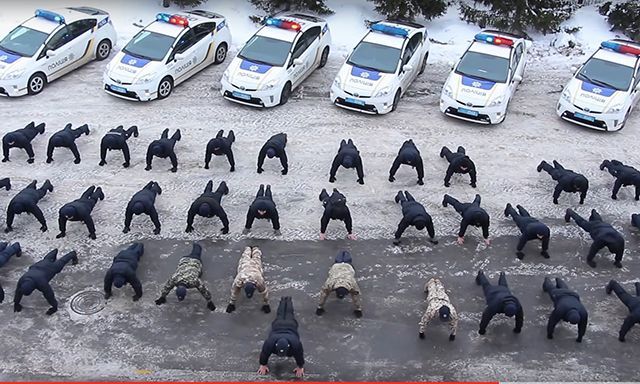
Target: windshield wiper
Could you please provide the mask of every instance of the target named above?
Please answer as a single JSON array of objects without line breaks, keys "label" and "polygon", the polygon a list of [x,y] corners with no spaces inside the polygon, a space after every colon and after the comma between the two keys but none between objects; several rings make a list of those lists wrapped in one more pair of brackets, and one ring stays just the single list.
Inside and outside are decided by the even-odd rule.
[{"label": "windshield wiper", "polygon": [[240,54],[238,54],[238,58],[239,57],[242,59],[250,61],[257,64],[263,65],[274,66],[273,64],[263,61],[251,58],[251,59],[244,56]]},{"label": "windshield wiper", "polygon": [[580,76],[589,82],[600,86],[607,87],[613,89],[619,90],[619,88],[608,83],[603,81],[591,78],[583,73],[579,73],[579,77]]},{"label": "windshield wiper", "polygon": [[0,49],[1,49],[8,53],[20,56],[24,56],[21,53],[14,51],[10,49],[3,47],[5,46],[0,45]]},{"label": "windshield wiper", "polygon": [[353,62],[349,60],[348,62],[347,60],[347,64],[354,66],[371,71],[378,72],[386,72],[375,68],[358,64]]},{"label": "windshield wiper", "polygon": [[123,48],[123,52],[124,52],[132,56],[143,59],[151,61],[156,61],[152,58],[141,54],[133,53],[125,48]]},{"label": "windshield wiper", "polygon": [[475,79],[483,81],[493,82],[493,83],[497,82],[497,81],[490,79],[477,75],[471,75],[463,72],[459,70],[456,70],[456,73],[461,75],[469,77]]}]

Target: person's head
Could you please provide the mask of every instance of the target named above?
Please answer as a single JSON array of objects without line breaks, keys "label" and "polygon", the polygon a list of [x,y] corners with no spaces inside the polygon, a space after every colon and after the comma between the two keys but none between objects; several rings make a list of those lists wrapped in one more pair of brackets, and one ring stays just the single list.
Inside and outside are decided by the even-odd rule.
[{"label": "person's head", "polygon": [[465,171],[466,171],[471,168],[471,160],[466,156],[465,156],[460,160],[459,165],[460,170]]},{"label": "person's head", "polygon": [[514,301],[509,301],[505,303],[504,302],[503,310],[504,314],[508,317],[513,317],[517,312],[517,306]]},{"label": "person's head", "polygon": [[250,299],[253,295],[255,291],[256,287],[255,283],[251,282],[246,282],[244,286],[244,289],[246,297]]},{"label": "person's head", "polygon": [[336,295],[336,297],[340,299],[344,299],[346,297],[349,292],[347,288],[343,287],[339,287],[335,289]]},{"label": "person's head", "polygon": [[114,286],[118,288],[122,288],[125,284],[126,283],[126,279],[121,275],[116,275],[113,281]]},{"label": "person's head", "polygon": [[187,290],[186,286],[182,285],[178,285],[176,289],[176,295],[179,301],[183,301],[185,298],[187,294]]},{"label": "person's head", "polygon": [[5,135],[4,140],[6,142],[10,145],[14,145],[15,143],[15,138],[13,133],[7,133],[9,134]]},{"label": "person's head", "polygon": [[551,237],[550,236],[550,232],[549,228],[545,225],[541,223],[537,223],[535,228],[534,229],[536,235],[538,239],[542,239]]},{"label": "person's head", "polygon": [[163,150],[163,148],[161,144],[157,143],[155,144],[153,144],[151,148],[151,152],[156,156],[158,156],[162,154]]},{"label": "person's head", "polygon": [[260,210],[259,208],[258,213],[258,215],[262,216],[266,215],[267,211],[265,210]]},{"label": "person's head", "polygon": [[199,216],[208,217],[211,215],[211,206],[207,203],[203,203],[199,206],[198,211]]},{"label": "person's head", "polygon": [[287,339],[283,338],[281,338],[276,341],[275,347],[276,349],[276,354],[281,357],[283,357],[287,355],[289,351],[290,345]]},{"label": "person's head", "polygon": [[35,290],[36,286],[35,282],[31,279],[26,279],[21,282],[20,287],[20,288],[22,292],[25,296],[28,296]]},{"label": "person's head", "polygon": [[62,207],[60,211],[60,215],[65,217],[68,219],[70,219],[76,216],[77,213],[76,208],[70,205],[66,205]]},{"label": "person's head", "polygon": [[268,158],[272,158],[276,156],[276,150],[273,148],[268,148],[266,152]]},{"label": "person's head", "polygon": [[143,203],[139,201],[138,201],[134,203],[132,207],[132,210],[134,214],[138,215],[142,214],[145,210],[145,207]]},{"label": "person's head", "polygon": [[483,224],[485,220],[485,215],[482,211],[479,211],[475,212],[472,218],[472,221],[475,226],[479,226]]},{"label": "person's head", "polygon": [[25,211],[25,205],[19,202],[16,202],[12,204],[12,207],[15,213],[21,213]]},{"label": "person's head", "polygon": [[444,305],[439,308],[439,319],[443,322],[447,322],[450,320],[451,316],[450,308],[448,306]]},{"label": "person's head", "polygon": [[353,167],[354,163],[354,160],[352,156],[347,155],[343,157],[342,162],[342,166],[346,168],[350,168]]},{"label": "person's head", "polygon": [[425,228],[427,223],[426,218],[422,217],[424,216],[420,216],[414,219],[412,224],[416,227],[417,230],[421,230]]},{"label": "person's head", "polygon": [[566,321],[567,321],[571,324],[575,325],[576,324],[580,321],[580,316],[579,312],[575,309],[572,309],[568,311],[565,317]]},{"label": "person's head", "polygon": [[579,175],[573,180],[573,182],[574,188],[579,191],[586,191],[588,188],[588,181],[585,176]]}]

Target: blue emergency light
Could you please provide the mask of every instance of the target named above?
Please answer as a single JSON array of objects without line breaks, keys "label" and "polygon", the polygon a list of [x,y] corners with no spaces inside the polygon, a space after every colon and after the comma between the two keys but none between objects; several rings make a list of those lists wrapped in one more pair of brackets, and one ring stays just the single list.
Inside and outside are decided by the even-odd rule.
[{"label": "blue emergency light", "polygon": [[168,23],[169,23],[171,16],[170,14],[164,13],[158,13],[156,16],[156,20],[158,21],[162,21]]},{"label": "blue emergency light", "polygon": [[62,24],[66,22],[63,16],[57,13],[50,11],[42,9],[37,9],[35,12],[35,16],[43,18],[52,21]]},{"label": "blue emergency light", "polygon": [[627,54],[631,54],[633,55],[640,56],[640,48],[636,48],[631,46],[617,43],[613,41],[603,41],[600,47],[612,50],[616,52]]},{"label": "blue emergency light", "polygon": [[390,35],[396,36],[407,37],[409,33],[408,30],[401,28],[379,23],[370,26],[371,31],[375,31]]},{"label": "blue emergency light", "polygon": [[265,22],[266,25],[271,26],[272,26],[283,29],[289,29],[297,31],[301,31],[301,26],[299,23],[291,21],[284,20],[276,18],[267,18]]},{"label": "blue emergency light", "polygon": [[514,43],[513,40],[489,34],[483,33],[479,33],[474,36],[476,41],[486,42],[487,43],[497,45],[502,45],[513,46]]}]

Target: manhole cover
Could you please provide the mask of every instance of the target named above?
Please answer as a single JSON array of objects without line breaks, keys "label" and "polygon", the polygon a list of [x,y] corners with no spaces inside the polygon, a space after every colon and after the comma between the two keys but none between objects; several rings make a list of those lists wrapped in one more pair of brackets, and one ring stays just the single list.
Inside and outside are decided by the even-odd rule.
[{"label": "manhole cover", "polygon": [[91,315],[99,312],[105,308],[105,302],[103,293],[98,291],[86,291],[79,293],[72,298],[70,306],[72,311],[78,314],[83,315]]}]

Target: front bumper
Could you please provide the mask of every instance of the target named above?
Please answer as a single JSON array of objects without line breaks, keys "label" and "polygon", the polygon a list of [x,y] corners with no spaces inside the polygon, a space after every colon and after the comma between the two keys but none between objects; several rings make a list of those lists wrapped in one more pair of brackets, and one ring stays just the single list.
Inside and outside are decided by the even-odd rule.
[{"label": "front bumper", "polygon": [[471,122],[488,125],[501,123],[506,118],[506,108],[505,104],[491,107],[486,107],[468,106],[446,95],[442,94],[439,103],[441,112],[448,116],[459,119]]},{"label": "front bumper", "polygon": [[558,116],[565,120],[578,125],[589,128],[604,131],[618,131],[623,127],[624,121],[624,112],[614,113],[601,113],[587,112],[577,107],[571,103],[561,98],[558,103],[556,108],[556,112]]},{"label": "front bumper", "polygon": [[370,114],[386,114],[392,111],[393,107],[393,99],[394,95],[390,93],[386,96],[376,97],[357,97],[343,90],[334,84],[333,84],[330,91],[330,97],[332,102],[337,106],[345,109]]},{"label": "front bumper", "polygon": [[261,108],[263,107],[267,108],[277,106],[280,102],[280,97],[281,89],[275,87],[268,90],[259,91],[257,90],[243,90],[233,85],[227,80],[223,78],[221,81],[221,95],[227,100],[244,105]]},{"label": "front bumper", "polygon": [[27,85],[27,78],[19,78],[18,79],[8,80],[0,80],[0,96],[9,97],[14,97],[23,96],[28,94]]},{"label": "front bumper", "polygon": [[103,88],[105,92],[113,96],[127,100],[134,101],[149,101],[157,98],[157,86],[156,82],[152,82],[145,84],[138,85],[136,84],[119,84],[112,79],[108,75],[103,75]]}]

